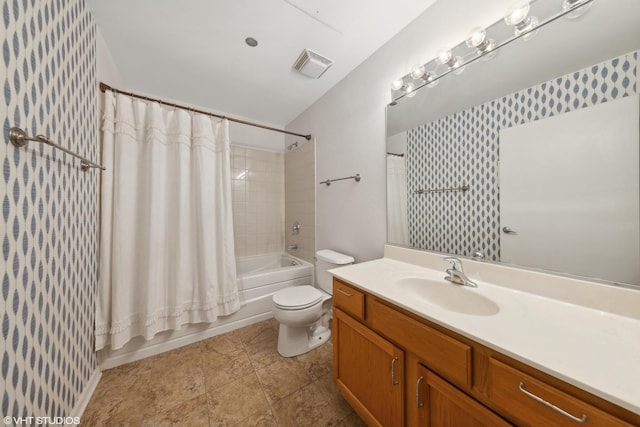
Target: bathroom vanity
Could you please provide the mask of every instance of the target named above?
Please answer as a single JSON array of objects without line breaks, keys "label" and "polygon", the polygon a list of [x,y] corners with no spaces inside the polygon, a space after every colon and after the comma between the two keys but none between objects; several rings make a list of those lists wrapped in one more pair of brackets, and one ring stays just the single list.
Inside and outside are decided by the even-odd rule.
[{"label": "bathroom vanity", "polygon": [[334,270],[334,380],[345,398],[370,426],[527,426],[640,426],[640,338],[639,291],[615,287],[502,266],[463,261],[468,274],[479,286],[474,289],[448,283],[444,279],[447,264],[435,254],[386,245],[385,258]]}]

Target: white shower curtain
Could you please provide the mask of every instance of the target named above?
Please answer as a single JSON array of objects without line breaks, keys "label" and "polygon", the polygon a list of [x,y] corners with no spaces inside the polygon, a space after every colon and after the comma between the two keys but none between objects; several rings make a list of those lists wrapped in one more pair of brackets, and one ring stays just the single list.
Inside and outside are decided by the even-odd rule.
[{"label": "white shower curtain", "polygon": [[387,155],[387,236],[388,242],[396,244],[409,245],[409,236],[407,210],[407,189],[405,156]]},{"label": "white shower curtain", "polygon": [[207,116],[178,109],[173,110],[107,91],[105,95],[105,109],[103,129],[103,160],[108,170],[102,175],[100,270],[96,326],[96,350],[109,346],[117,350],[136,335],[151,339],[159,331],[179,329],[183,324],[215,321],[217,316],[231,314],[239,309],[239,298],[236,277],[231,194],[230,149],[227,120],[215,121]]}]

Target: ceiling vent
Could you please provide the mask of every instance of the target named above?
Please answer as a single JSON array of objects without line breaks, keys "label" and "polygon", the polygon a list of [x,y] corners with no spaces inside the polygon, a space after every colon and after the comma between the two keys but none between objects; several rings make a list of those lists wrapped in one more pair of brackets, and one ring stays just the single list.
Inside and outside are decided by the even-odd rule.
[{"label": "ceiling vent", "polygon": [[319,78],[333,63],[333,61],[305,48],[293,65],[293,68],[302,74],[312,78]]}]

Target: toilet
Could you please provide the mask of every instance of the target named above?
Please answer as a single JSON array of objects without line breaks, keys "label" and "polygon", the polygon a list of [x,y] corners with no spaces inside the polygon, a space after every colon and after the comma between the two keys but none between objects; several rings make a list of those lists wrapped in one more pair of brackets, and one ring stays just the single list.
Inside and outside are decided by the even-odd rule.
[{"label": "toilet", "polygon": [[325,249],[316,252],[316,273],[318,289],[310,284],[306,285],[292,286],[277,291],[273,296],[273,312],[275,319],[279,322],[278,351],[283,357],[293,357],[307,352],[329,340],[331,333],[328,324],[331,316],[332,276],[327,270],[354,263],[354,258],[334,251]]}]

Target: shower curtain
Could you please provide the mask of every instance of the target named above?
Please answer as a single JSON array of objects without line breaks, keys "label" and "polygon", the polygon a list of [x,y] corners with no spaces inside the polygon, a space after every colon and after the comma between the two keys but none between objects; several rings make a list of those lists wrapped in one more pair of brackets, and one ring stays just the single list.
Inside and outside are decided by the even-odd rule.
[{"label": "shower curtain", "polygon": [[409,241],[407,207],[407,188],[405,158],[404,156],[387,155],[387,236],[388,242],[396,244],[408,245]]},{"label": "shower curtain", "polygon": [[215,321],[217,316],[231,314],[240,308],[236,274],[231,195],[230,151],[227,120],[216,121],[207,116],[178,109],[166,109],[155,103],[139,101],[107,91],[105,95],[105,109],[103,129],[103,161],[107,169],[102,178],[100,265],[99,284],[95,337],[97,350],[108,346],[118,350],[133,337],[140,336],[150,339],[159,331],[180,329],[183,324]]}]

